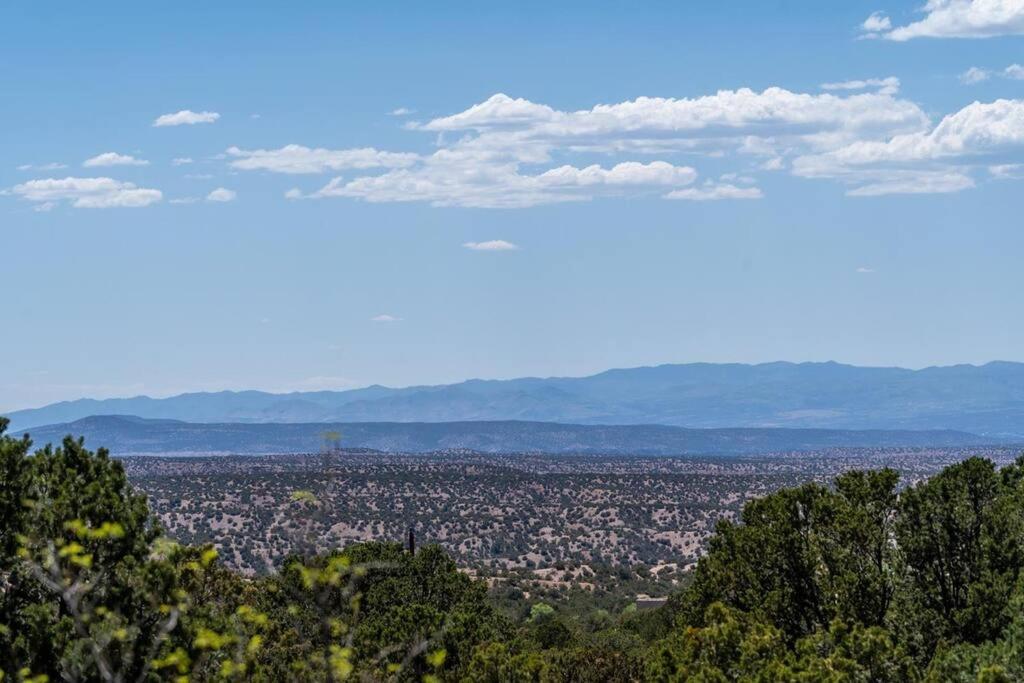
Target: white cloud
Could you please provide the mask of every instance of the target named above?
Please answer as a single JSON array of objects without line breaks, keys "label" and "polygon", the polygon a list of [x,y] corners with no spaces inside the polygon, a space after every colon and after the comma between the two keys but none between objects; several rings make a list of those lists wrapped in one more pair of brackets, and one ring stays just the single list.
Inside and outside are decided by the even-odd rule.
[{"label": "white cloud", "polygon": [[85,160],[82,165],[86,167],[130,166],[145,166],[149,164],[148,160],[138,159],[130,155],[124,155],[113,152],[106,152]]},{"label": "white cloud", "polygon": [[892,26],[891,21],[889,17],[880,12],[873,12],[861,25],[861,29],[865,32],[871,34],[876,34],[885,31],[890,30]]},{"label": "white cloud", "polygon": [[[992,70],[976,67],[971,67],[960,76],[960,81],[965,84],[974,84],[985,81],[991,78],[993,74]],[[1015,80],[1024,80],[1024,65],[1014,63],[1008,66],[1004,69],[996,74],[1008,79]]]},{"label": "white cloud", "polygon": [[510,242],[503,240],[491,240],[480,242],[467,242],[462,245],[465,248],[476,251],[506,251],[519,250],[518,246]]},{"label": "white cloud", "polygon": [[960,75],[959,79],[962,84],[969,85],[976,84],[988,80],[991,74],[988,70],[981,68],[972,66]]},{"label": "white cloud", "polygon": [[860,267],[856,268],[855,272],[862,274],[869,274],[875,272],[873,268],[865,266]]},{"label": "white cloud", "polygon": [[[566,165],[535,175],[522,175],[515,161],[498,159],[487,155],[479,156],[464,150],[442,150],[429,157],[420,168],[395,170],[381,175],[356,178],[350,182],[337,177],[308,198],[337,197],[361,198],[371,202],[396,202],[425,201],[437,206],[455,206],[489,208],[518,208],[561,202],[580,201],[603,195],[632,194],[672,186],[686,185],[696,179],[696,172],[690,167],[678,167],[658,160],[650,163],[624,162],[609,169],[594,165],[582,169]],[[297,191],[290,191],[286,196],[294,199],[303,196]]]},{"label": "white cloud", "polygon": [[229,163],[234,168],[244,170],[263,170],[280,173],[293,174],[311,174],[348,169],[391,168],[400,168],[410,166],[416,162],[420,155],[409,153],[396,153],[367,148],[332,150],[320,148],[314,149],[295,144],[291,144],[275,150],[244,150],[234,146],[227,150],[227,154],[235,159]]},{"label": "white cloud", "polygon": [[162,200],[162,193],[158,190],[138,187],[132,183],[119,181],[107,177],[91,178],[68,177],[61,179],[41,179],[33,180],[14,186],[10,192],[27,200],[43,204],[64,201],[69,202],[73,207],[83,208],[144,207]]},{"label": "white cloud", "polygon": [[179,166],[191,164],[193,163],[193,159],[189,157],[181,157],[172,159],[171,164],[174,166]]},{"label": "white cloud", "polygon": [[58,170],[67,168],[67,164],[55,162],[48,163],[39,165],[25,164],[18,166],[16,170],[23,171],[47,171]]},{"label": "white cloud", "polygon": [[592,165],[581,169],[567,165],[549,170],[536,177],[538,184],[556,187],[610,185],[656,185],[686,185],[691,183],[698,177],[694,168],[674,166],[664,161],[656,161],[648,164],[633,162],[623,162],[609,169],[605,169],[597,165]]},{"label": "white cloud", "polygon": [[207,195],[206,200],[213,202],[229,202],[234,201],[237,197],[237,192],[221,187],[212,191]]},{"label": "white cloud", "polygon": [[971,177],[957,172],[923,171],[921,172],[882,174],[873,182],[868,182],[848,191],[846,195],[857,197],[879,196],[897,194],[932,194],[957,192],[974,187],[975,183]]},{"label": "white cloud", "polygon": [[853,80],[837,82],[823,83],[820,88],[829,91],[846,91],[855,90],[876,89],[883,94],[896,94],[899,90],[901,82],[899,78],[893,76],[884,78],[875,78],[859,80]]},{"label": "white cloud", "polygon": [[169,200],[169,204],[191,204],[196,203],[200,200],[196,197],[182,197],[178,198],[174,198]]},{"label": "white cloud", "polygon": [[545,105],[536,104],[522,98],[512,98],[502,93],[498,93],[482,103],[476,104],[464,111],[447,117],[438,118],[417,127],[432,131],[444,131],[473,129],[477,130],[500,129],[535,125],[556,120],[565,115]]},{"label": "white cloud", "polygon": [[386,314],[381,314],[375,316],[371,318],[371,322],[384,323],[389,323],[398,322],[402,320],[401,318]]},{"label": "white cloud", "polygon": [[[859,196],[901,193],[952,192],[974,187],[976,170],[1013,162],[1024,148],[1024,101],[975,102],[934,124],[918,105],[898,96],[899,80],[890,77],[825,83],[823,93],[798,93],[781,88],[724,90],[708,96],[682,99],[645,97],[570,112],[499,93],[460,112],[407,126],[408,130],[438,133],[435,152],[428,154],[384,152],[371,148],[342,150],[312,149],[293,144],[274,150],[227,150],[233,167],[297,174],[342,170],[358,171],[322,184],[319,189],[293,188],[284,195],[290,199],[344,197],[373,202],[426,202],[436,206],[516,208],[610,197],[658,196],[682,200],[755,199],[763,196],[756,177],[759,172],[789,170],[795,177],[832,179],[846,186],[848,195]],[[731,172],[719,172],[719,179],[696,186],[698,164],[674,163],[684,155],[688,161],[711,157],[739,162]],[[574,156],[599,154],[613,161],[605,165],[571,163]]]},{"label": "white cloud", "polygon": [[683,99],[646,97],[611,105],[598,105],[588,110],[566,112],[499,94],[458,114],[433,120],[420,126],[422,130],[497,132],[482,139],[488,142],[536,142],[599,150],[693,148],[710,137],[736,139],[751,135],[762,138],[787,134],[801,136],[829,133],[847,136],[878,129],[893,131],[919,127],[928,118],[916,104],[894,98],[892,93],[860,93],[845,97],[829,94],[804,94],[773,87],[760,92],[745,88],[733,91],[723,90],[713,95]]},{"label": "white cloud", "polygon": [[1012,150],[1024,144],[1024,100],[1011,100],[1002,99],[989,103],[975,102],[944,118],[932,130],[894,136],[886,141],[859,141],[825,154],[795,160],[795,166],[807,168],[821,162],[848,165],[864,165],[873,163],[930,160],[948,157],[959,157]]},{"label": "white cloud", "polygon": [[56,202],[50,201],[46,201],[33,207],[33,210],[37,212],[48,212],[56,207]]},{"label": "white cloud", "polygon": [[158,117],[153,123],[153,127],[161,127],[185,125],[190,125],[216,122],[220,117],[220,113],[207,111],[197,112],[189,110],[182,110],[175,113],[164,114]]},{"label": "white cloud", "polygon": [[[498,94],[463,111],[406,127],[440,134],[434,154],[397,156],[393,167],[380,174],[336,177],[316,191],[289,190],[287,198],[349,197],[374,202],[428,202],[436,206],[514,208],[592,199],[603,196],[633,196],[676,189],[692,184],[698,175],[696,169],[658,157],[683,154],[725,158],[731,154],[764,157],[763,169],[785,169],[789,157],[830,151],[861,140],[886,140],[894,135],[928,129],[928,117],[916,104],[896,97],[899,81],[892,77],[828,84],[838,93],[805,94],[779,88],[726,90],[708,96],[682,99],[647,97],[575,111],[561,111],[547,105]],[[312,150],[294,145],[278,150],[246,152],[232,147],[233,166],[303,174],[357,166],[353,158],[367,159],[358,166],[387,166],[377,150]],[[611,166],[562,164],[552,167],[553,159],[600,152],[617,160]],[[731,190],[724,188],[685,194],[717,196],[754,196],[756,189]]]},{"label": "white cloud", "polygon": [[879,141],[859,141],[824,153],[800,156],[793,161],[793,171],[797,176],[838,179],[854,187],[847,194],[858,196],[899,193],[953,192],[973,187],[975,183],[969,174],[972,168],[980,162],[1019,156],[1024,150],[1024,100],[997,100],[989,103],[975,102],[944,118],[930,130],[898,135]]},{"label": "white cloud", "polygon": [[1012,163],[1010,164],[998,164],[989,166],[988,171],[992,177],[1001,180],[1012,180],[1024,178],[1024,163]]},{"label": "white cloud", "polygon": [[399,107],[389,112],[389,115],[398,117],[402,117],[410,115],[415,113],[415,110],[404,107]]},{"label": "white cloud", "polygon": [[904,41],[921,37],[944,38],[986,38],[995,36],[1024,34],[1024,0],[927,0],[922,10],[925,15],[921,20],[906,25],[893,28],[887,17],[875,13],[863,25],[864,30],[878,37],[895,41]]},{"label": "white cloud", "polygon": [[756,187],[740,187],[726,183],[710,183],[699,187],[676,190],[665,195],[665,199],[700,201],[712,201],[730,199],[759,199],[763,197],[762,191]]}]

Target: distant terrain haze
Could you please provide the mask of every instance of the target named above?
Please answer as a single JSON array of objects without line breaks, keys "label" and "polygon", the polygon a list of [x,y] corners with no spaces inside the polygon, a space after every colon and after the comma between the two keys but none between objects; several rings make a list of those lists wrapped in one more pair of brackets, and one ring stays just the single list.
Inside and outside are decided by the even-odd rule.
[{"label": "distant terrain haze", "polygon": [[852,430],[955,430],[998,439],[1024,439],[1024,363],[994,362],[979,366],[959,365],[915,370],[822,363],[775,362],[754,365],[694,363],[610,370],[590,376],[467,381],[446,385],[393,388],[377,386],[345,391],[325,391],[278,394],[254,391],[191,393],[165,398],[80,399],[9,413],[12,431],[65,423],[96,415],[122,415],[200,423],[277,423],[535,421],[593,425],[661,425],[695,428],[805,428]]},{"label": "distant terrain haze", "polygon": [[812,451],[837,448],[965,448],[1000,445],[997,439],[953,430],[863,430],[748,428],[691,429],[664,425],[577,425],[548,422],[503,421],[315,423],[198,423],[124,416],[94,416],[68,423],[44,426],[29,431],[35,444],[58,443],[67,435],[82,436],[88,444],[107,447],[114,455],[245,454],[317,453],[323,446],[325,433],[340,433],[342,446],[348,449],[369,449],[385,452],[416,453],[462,450],[493,454],[502,453],[589,454],[645,456],[712,455],[744,455],[774,452]]}]

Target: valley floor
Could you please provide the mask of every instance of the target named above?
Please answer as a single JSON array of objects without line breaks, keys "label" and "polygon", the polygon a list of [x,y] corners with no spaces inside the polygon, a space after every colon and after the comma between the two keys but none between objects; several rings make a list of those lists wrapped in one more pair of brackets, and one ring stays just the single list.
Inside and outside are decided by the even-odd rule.
[{"label": "valley floor", "polygon": [[1014,460],[1019,449],[983,447],[968,449],[845,449],[739,457],[648,458],[447,452],[419,455],[344,450],[312,455],[173,457],[124,457],[129,477],[149,496],[150,504],[171,537],[186,543],[214,543],[227,565],[250,574],[263,573],[293,551],[322,550],[364,540],[405,541],[411,528],[418,544],[439,543],[466,571],[488,579],[493,586],[512,585],[553,592],[575,589],[590,590],[636,580],[636,591],[661,596],[674,588],[700,556],[719,519],[737,516],[746,500],[808,481],[826,482],[847,469],[891,467],[900,471],[903,484],[911,483],[970,455],[983,455],[1001,464]]}]

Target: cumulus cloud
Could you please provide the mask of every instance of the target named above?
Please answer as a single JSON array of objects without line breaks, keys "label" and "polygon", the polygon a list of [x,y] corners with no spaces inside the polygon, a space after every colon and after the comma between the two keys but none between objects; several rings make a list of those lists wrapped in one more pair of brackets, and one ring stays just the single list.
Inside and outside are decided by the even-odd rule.
[{"label": "cumulus cloud", "polygon": [[155,119],[152,125],[155,127],[163,127],[185,125],[191,125],[217,122],[220,117],[220,113],[207,111],[197,112],[189,110],[182,110],[175,113],[164,114]]},{"label": "cumulus cloud", "polygon": [[860,93],[846,97],[829,94],[808,94],[772,87],[759,92],[747,88],[720,91],[714,95],[692,98],[641,97],[634,100],[572,112],[564,112],[498,93],[484,102],[452,116],[437,118],[420,126],[423,130],[443,132],[475,131],[479,133],[494,131],[507,134],[485,139],[501,142],[509,132],[516,132],[519,141],[556,142],[579,149],[599,149],[605,151],[628,149],[692,149],[708,138],[742,138],[748,134],[764,139],[768,136],[813,134],[827,131],[839,135],[855,136],[859,132],[877,129],[889,130],[919,126],[927,117],[921,109],[911,102],[894,98],[892,93]]},{"label": "cumulus cloud", "polygon": [[[846,185],[850,195],[960,191],[973,186],[976,168],[1004,163],[1020,152],[1022,104],[1014,99],[972,104],[934,123],[917,104],[899,96],[899,79],[890,77],[823,83],[823,93],[802,93],[774,87],[759,91],[743,88],[690,98],[645,97],[570,111],[499,93],[456,113],[405,126],[408,130],[435,134],[436,150],[426,154],[386,152],[372,148],[330,150],[293,145],[271,150],[230,148],[225,156],[233,168],[295,174],[346,172],[312,188],[293,188],[284,195],[290,199],[353,198],[371,202],[425,202],[435,206],[515,208],[616,197],[656,196],[681,200],[754,199],[763,196],[754,177],[761,171],[789,171],[798,177],[831,179]],[[734,171],[696,186],[700,158],[735,162]],[[595,165],[594,155],[611,161]]]},{"label": "cumulus cloud", "polygon": [[106,152],[85,160],[82,165],[86,167],[130,166],[145,166],[150,163],[145,160],[136,158],[130,155],[124,155],[113,152]]},{"label": "cumulus cloud", "polygon": [[[974,84],[988,80],[993,76],[993,71],[987,69],[976,67],[971,67],[960,76],[960,81],[965,84],[969,85]],[[1024,80],[1024,66],[1015,63],[1008,66],[1001,71],[994,72],[996,75],[1013,80]]]},{"label": "cumulus cloud", "polygon": [[1024,143],[1024,100],[1001,99],[990,103],[975,102],[944,118],[932,130],[894,136],[887,141],[859,141],[821,155],[805,157],[795,161],[795,166],[804,170],[835,164],[847,166],[889,162],[921,161],[979,155],[1018,150]]},{"label": "cumulus cloud", "polygon": [[1007,35],[1024,35],[1024,0],[927,0],[923,8],[924,17],[918,21],[893,28],[888,18],[878,13],[872,15],[861,26],[869,35],[895,41],[905,41],[920,37],[943,38],[984,38]]},{"label": "cumulus cloud", "polygon": [[793,171],[798,176],[839,179],[854,187],[847,193],[855,197],[884,194],[954,192],[972,187],[976,184],[970,174],[972,167],[980,163],[1020,155],[1024,150],[1024,101],[1002,99],[987,103],[975,102],[944,118],[930,130],[898,135],[882,141],[860,141],[823,153],[800,156],[793,161]]},{"label": "cumulus cloud", "polygon": [[763,197],[762,191],[756,187],[741,187],[726,183],[709,183],[699,187],[676,190],[665,195],[665,199],[700,201],[712,201],[728,199],[759,199]]},{"label": "cumulus cloud", "polygon": [[959,76],[960,82],[966,85],[973,85],[988,80],[991,74],[988,70],[977,67],[971,67]]},{"label": "cumulus cloud", "polygon": [[132,183],[119,181],[107,177],[89,178],[68,177],[61,179],[54,178],[31,180],[11,188],[10,193],[41,205],[52,204],[64,201],[77,208],[144,207],[162,200],[162,193],[157,189],[140,188]]},{"label": "cumulus cloud", "polygon": [[[358,198],[372,202],[427,202],[437,206],[516,208],[613,196],[663,195],[693,184],[699,174],[692,165],[674,163],[664,157],[675,155],[723,157],[731,154],[763,158],[763,169],[785,169],[787,156],[825,152],[863,139],[884,140],[896,134],[926,129],[929,117],[914,103],[897,97],[899,80],[891,77],[825,84],[834,91],[816,94],[797,93],[782,88],[725,90],[695,99],[646,97],[574,111],[562,111],[548,105],[500,93],[457,113],[407,125],[408,130],[438,133],[437,151],[424,155],[388,153],[375,150],[313,150],[295,145],[275,150],[229,150],[233,167],[299,173],[379,167],[385,172],[335,177],[315,191],[291,190],[285,195],[290,199],[336,197]],[[751,198],[759,191],[749,188],[728,189],[726,182],[722,187],[682,194],[718,198]],[[616,158],[616,163],[579,165],[564,162],[568,156],[596,153]]]},{"label": "cumulus cloud", "polygon": [[873,12],[861,25],[861,30],[869,34],[877,34],[881,32],[890,30],[892,27],[891,20],[887,16],[880,12]]},{"label": "cumulus cloud", "polygon": [[392,323],[401,321],[403,319],[387,314],[380,314],[370,318],[371,322],[382,323]]},{"label": "cumulus cloud", "polygon": [[[518,163],[454,150],[440,150],[415,169],[400,169],[376,176],[361,177],[348,181],[337,177],[308,198],[337,197],[359,198],[372,202],[400,202],[425,201],[437,206],[456,206],[486,208],[517,208],[554,203],[586,200],[597,196],[630,194],[692,183],[697,174],[691,167],[680,167],[661,161],[648,163],[624,162],[608,169],[595,165],[581,168],[565,165],[534,175],[520,173]],[[291,191],[288,198],[300,198],[300,192]]]},{"label": "cumulus cloud", "polygon": [[547,171],[536,177],[537,183],[554,187],[567,187],[576,186],[583,187],[601,185],[685,185],[693,182],[697,176],[696,170],[686,166],[675,166],[663,161],[657,161],[647,164],[636,162],[623,162],[607,170],[597,165],[592,165],[582,168],[565,165]]},{"label": "cumulus cloud", "polygon": [[464,248],[476,251],[508,251],[519,250],[518,246],[510,242],[503,240],[491,240],[479,242],[467,242],[462,245]]},{"label": "cumulus cloud", "polygon": [[174,166],[188,165],[193,163],[193,159],[189,157],[180,157],[172,159],[171,164]]},{"label": "cumulus cloud", "polygon": [[237,192],[221,187],[215,189],[208,194],[206,198],[207,201],[216,202],[229,202],[234,201],[237,197]]},{"label": "cumulus cloud", "polygon": [[399,117],[407,116],[415,113],[415,110],[404,107],[399,107],[389,112],[389,115]]},{"label": "cumulus cloud", "polygon": [[473,105],[465,111],[446,117],[437,118],[425,124],[416,126],[425,130],[436,131],[502,129],[534,125],[556,120],[563,114],[548,106],[534,103],[522,98],[513,98],[499,92],[484,102]]},{"label": "cumulus cloud", "polygon": [[862,274],[869,274],[875,272],[873,268],[865,266],[855,268],[855,272]]},{"label": "cumulus cloud", "polygon": [[278,149],[268,150],[263,149],[249,150],[232,147],[227,150],[227,155],[234,158],[230,163],[233,168],[244,170],[261,170],[289,174],[312,174],[349,169],[390,168],[400,168],[410,166],[416,162],[420,155],[409,153],[396,153],[367,148],[336,150],[320,148],[313,149],[295,144],[290,144]]}]

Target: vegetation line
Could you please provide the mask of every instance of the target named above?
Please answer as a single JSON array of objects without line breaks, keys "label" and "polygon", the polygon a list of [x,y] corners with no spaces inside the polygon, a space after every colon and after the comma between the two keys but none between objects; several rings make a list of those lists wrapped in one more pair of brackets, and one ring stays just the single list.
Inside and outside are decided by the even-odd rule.
[{"label": "vegetation line", "polygon": [[31,440],[6,435],[7,420],[0,418],[0,680],[9,681],[497,681],[1011,681],[1024,679],[1024,457],[1000,469],[987,459],[972,456],[904,489],[895,469],[855,470],[842,473],[829,484],[807,483],[748,501],[737,519],[719,521],[705,556],[664,606],[648,610],[559,609],[535,600],[527,612],[508,609],[483,580],[468,576],[440,546],[371,542],[324,550],[309,530],[327,511],[326,495],[345,495],[338,482],[326,475],[318,490],[297,491],[285,505],[294,519],[293,553],[263,575],[246,576],[225,566],[214,547],[180,545],[164,535],[144,496],[133,488],[120,462],[69,437],[59,446],[32,450]]}]

